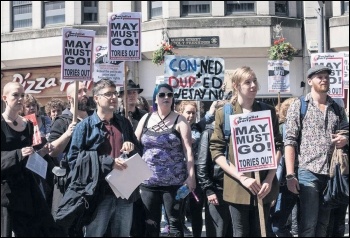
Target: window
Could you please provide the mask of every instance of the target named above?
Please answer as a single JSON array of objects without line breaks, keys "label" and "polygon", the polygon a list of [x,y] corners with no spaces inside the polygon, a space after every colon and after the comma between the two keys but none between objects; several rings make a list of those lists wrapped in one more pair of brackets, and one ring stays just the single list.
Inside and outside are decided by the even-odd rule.
[{"label": "window", "polygon": [[342,14],[344,15],[345,14],[349,14],[349,1],[342,1]]},{"label": "window", "polygon": [[97,23],[98,21],[98,1],[82,1],[82,15],[83,17],[82,22],[85,23]]},{"label": "window", "polygon": [[288,1],[275,1],[275,15],[284,16],[288,16]]},{"label": "window", "polygon": [[65,23],[65,1],[45,1],[44,4],[44,19],[45,25],[48,25],[61,23]]},{"label": "window", "polygon": [[150,17],[151,19],[156,18],[158,18],[162,16],[162,1],[151,1],[150,4]]},{"label": "window", "polygon": [[206,14],[206,15],[210,14],[211,2],[212,1],[181,1],[181,5],[182,15],[184,16],[191,15]]},{"label": "window", "polygon": [[12,23],[13,29],[28,27],[31,27],[32,25],[32,1],[12,1],[12,16],[13,21]]},{"label": "window", "polygon": [[255,13],[255,1],[226,1],[226,13],[227,15],[232,14],[238,14]]}]

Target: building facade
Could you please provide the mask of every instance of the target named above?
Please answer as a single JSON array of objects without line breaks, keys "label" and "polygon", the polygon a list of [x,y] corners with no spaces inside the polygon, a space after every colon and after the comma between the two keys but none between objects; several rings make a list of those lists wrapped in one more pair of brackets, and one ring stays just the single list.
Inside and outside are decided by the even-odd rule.
[{"label": "building facade", "polygon": [[[273,43],[276,26],[281,26],[283,35],[299,52],[290,65],[291,93],[281,93],[282,98],[302,95],[308,91],[307,84],[302,88],[302,84],[305,80],[305,73],[310,66],[310,53],[317,53],[320,30],[317,16],[322,10],[323,16],[323,39],[324,52],[332,52],[349,51],[349,1],[200,1],[1,1],[1,84],[14,80],[25,83],[26,92],[33,93],[43,105],[53,97],[65,98],[65,84],[60,82],[60,73],[62,50],[62,27],[86,29],[96,31],[95,43],[107,43],[107,16],[109,12],[142,12],[141,41],[142,60],[138,62],[126,62],[129,70],[126,78],[135,80],[144,90],[142,95],[151,100],[157,76],[164,75],[164,66],[158,66],[152,63],[152,52],[158,48],[162,40],[171,41],[187,39],[189,43],[174,49],[177,55],[202,57],[207,56],[224,58],[225,62],[225,72],[229,73],[236,68],[245,65],[250,66],[256,72],[260,87],[258,97],[264,100],[276,102],[276,93],[268,93],[267,72],[268,50]],[[205,43],[214,36],[217,44],[209,45]]]}]

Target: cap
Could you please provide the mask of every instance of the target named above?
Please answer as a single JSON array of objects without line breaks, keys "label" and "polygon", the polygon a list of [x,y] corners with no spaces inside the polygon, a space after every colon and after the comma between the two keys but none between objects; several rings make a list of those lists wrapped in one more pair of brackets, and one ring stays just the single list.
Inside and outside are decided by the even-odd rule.
[{"label": "cap", "polygon": [[[132,80],[128,80],[127,87],[126,85],[127,90],[137,90],[139,94],[142,92],[144,91],[142,90],[144,89],[140,88],[139,83],[137,86]],[[124,87],[121,87],[119,91],[119,94],[123,94],[124,92]]]},{"label": "cap", "polygon": [[312,67],[307,71],[307,78],[311,78],[314,74],[321,73],[319,72],[325,71],[329,74],[333,73],[332,72],[332,69],[329,68],[325,66],[321,65],[316,65]]}]

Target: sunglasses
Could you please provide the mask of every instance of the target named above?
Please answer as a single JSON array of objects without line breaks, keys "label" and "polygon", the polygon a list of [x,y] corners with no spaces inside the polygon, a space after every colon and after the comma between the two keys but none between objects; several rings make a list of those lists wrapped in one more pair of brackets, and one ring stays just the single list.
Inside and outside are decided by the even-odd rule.
[{"label": "sunglasses", "polygon": [[172,93],[174,92],[170,92],[166,93],[163,92],[159,93],[158,94],[159,98],[164,98],[166,95],[168,98],[172,98],[174,94]]}]

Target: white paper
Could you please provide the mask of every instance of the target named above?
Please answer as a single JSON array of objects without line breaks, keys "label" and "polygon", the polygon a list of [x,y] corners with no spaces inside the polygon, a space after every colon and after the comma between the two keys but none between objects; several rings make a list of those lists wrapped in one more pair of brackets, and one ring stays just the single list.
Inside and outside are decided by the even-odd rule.
[{"label": "white paper", "polygon": [[38,154],[39,153],[34,152],[33,154],[29,155],[29,157],[27,161],[26,168],[27,168],[32,171],[39,175],[45,179],[46,179],[46,175],[47,171],[48,163],[45,159]]},{"label": "white paper", "polygon": [[145,180],[152,176],[152,171],[148,168],[147,164],[143,161],[139,154],[136,154],[131,157],[125,160],[128,167],[122,170],[113,169],[106,177],[107,182],[108,182],[116,196],[119,197],[128,199],[134,190]]}]

